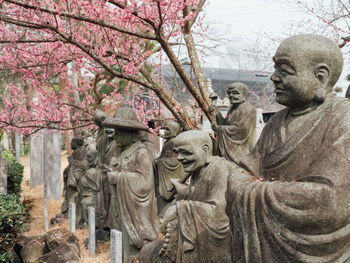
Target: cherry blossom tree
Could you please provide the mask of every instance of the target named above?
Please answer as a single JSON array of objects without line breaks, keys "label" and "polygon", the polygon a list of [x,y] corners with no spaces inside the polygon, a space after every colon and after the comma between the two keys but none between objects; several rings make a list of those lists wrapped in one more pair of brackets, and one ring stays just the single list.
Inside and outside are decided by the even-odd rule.
[{"label": "cherry blossom tree", "polygon": [[[203,113],[210,119],[208,108],[209,103],[203,71],[200,65],[201,54],[196,45],[196,39],[200,42],[206,30],[201,12],[206,0],[35,0],[2,0],[0,12],[0,69],[20,76],[22,85],[10,84],[6,87],[11,96],[2,100],[5,106],[1,113],[0,122],[2,127],[10,127],[20,129],[22,133],[29,133],[42,128],[51,128],[65,130],[92,125],[92,116],[96,107],[108,110],[113,109],[116,101],[132,101],[144,121],[156,114],[162,114],[160,104],[164,105],[177,120],[184,129],[196,128],[183,105],[176,100],[166,87],[161,75],[163,63],[170,63],[177,73]],[[185,47],[195,78],[195,84],[189,77],[176,53],[176,48],[181,45]],[[108,93],[101,93],[97,88],[102,85],[110,88]],[[73,80],[70,76],[75,74],[79,76]]]}]

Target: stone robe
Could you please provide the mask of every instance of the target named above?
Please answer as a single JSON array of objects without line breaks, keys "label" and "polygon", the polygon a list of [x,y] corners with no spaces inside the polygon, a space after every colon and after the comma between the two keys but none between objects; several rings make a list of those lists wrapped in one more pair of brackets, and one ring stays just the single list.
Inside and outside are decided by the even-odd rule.
[{"label": "stone robe", "polygon": [[124,258],[123,262],[128,262],[138,256],[138,253],[144,244],[158,239],[158,230],[157,211],[154,187],[154,181],[152,165],[149,154],[145,146],[140,142],[136,142],[118,156],[118,164],[117,169],[113,174],[109,174],[108,178],[109,184],[116,186],[116,199],[121,217],[121,222],[123,234],[123,244]]},{"label": "stone robe", "polygon": [[158,211],[158,216],[163,217],[164,214],[169,205],[174,198],[175,190],[173,185],[169,179],[178,179],[184,177],[185,173],[181,162],[176,159],[176,155],[173,150],[174,146],[173,139],[169,139],[171,140],[166,141],[164,145],[161,153],[159,157],[155,161],[155,180],[157,201]]},{"label": "stone robe", "polygon": [[186,191],[182,193],[178,191],[176,205],[178,217],[178,226],[179,230],[176,263],[185,263],[189,262],[194,263],[218,263],[230,263],[230,242],[229,219],[225,212],[226,205],[225,194],[227,187],[227,179],[234,169],[233,164],[220,157],[212,156],[209,164],[200,171],[199,177],[191,180],[191,184]]},{"label": "stone robe", "polygon": [[227,198],[228,202],[227,209],[231,222],[231,228],[233,236],[233,244],[232,248],[233,262],[249,262],[253,263],[268,262],[294,262],[341,263],[350,261],[350,167],[349,163],[350,155],[350,101],[345,99],[330,98],[307,115],[307,121],[286,141],[282,142],[281,132],[282,124],[289,111],[285,109],[275,114],[266,125],[258,142],[251,154],[244,159],[241,164],[250,172],[262,178],[265,182],[246,180],[242,180],[243,177],[231,176],[228,183]]},{"label": "stone robe", "polygon": [[216,132],[216,143],[220,151],[219,155],[224,157],[225,159],[236,162],[238,164],[240,159],[244,156],[248,154],[252,149],[254,145],[254,138],[256,123],[256,111],[254,107],[248,102],[244,102],[235,109],[231,107],[227,114],[226,118],[222,118],[219,114],[216,119],[218,125],[218,129]]}]

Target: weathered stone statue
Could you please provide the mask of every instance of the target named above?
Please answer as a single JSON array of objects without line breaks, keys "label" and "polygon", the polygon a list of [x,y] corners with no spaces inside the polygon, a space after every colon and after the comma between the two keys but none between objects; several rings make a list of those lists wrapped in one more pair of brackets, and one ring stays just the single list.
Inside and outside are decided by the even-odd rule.
[{"label": "weathered stone statue", "polygon": [[248,92],[246,84],[236,82],[231,84],[227,88],[227,93],[231,106],[225,118],[222,115],[216,106],[212,105],[209,108],[213,120],[212,123],[212,128],[215,132],[218,155],[223,157],[228,160],[238,163],[241,158],[249,153],[254,145],[254,135],[256,124],[256,113],[255,109],[246,99]]},{"label": "weathered stone statue", "polygon": [[176,153],[172,150],[174,150],[174,138],[179,134],[181,130],[181,126],[177,122],[173,121],[169,121],[163,126],[164,133],[163,137],[166,141],[163,146],[160,156],[154,161],[155,181],[156,194],[157,200],[158,213],[158,217],[163,217],[165,212],[174,198],[175,192],[176,192],[173,185],[169,179],[175,179],[180,180],[185,177],[185,173],[181,162],[176,159]]},{"label": "weathered stone statue", "polygon": [[131,262],[137,257],[140,250],[144,244],[158,239],[157,210],[154,189],[154,179],[151,159],[145,145],[141,143],[138,131],[149,129],[140,124],[137,120],[135,112],[130,107],[119,107],[113,119],[107,119],[102,123],[104,127],[115,128],[116,130],[115,140],[117,145],[121,149],[121,153],[117,158],[112,160],[110,167],[111,170],[108,174],[108,183],[115,188],[111,196],[111,200],[112,208],[118,211],[121,221],[121,229],[123,233],[123,262]]},{"label": "weathered stone statue", "polygon": [[76,198],[78,194],[78,191],[76,182],[81,176],[85,172],[86,166],[86,156],[87,152],[84,146],[84,139],[77,137],[71,139],[71,148],[73,151],[72,155],[68,157],[69,166],[65,168],[63,173],[64,179],[64,186],[63,191],[64,197],[64,201],[61,208],[61,212],[66,218],[68,215],[69,202],[76,202]]},{"label": "weathered stone statue", "polygon": [[165,214],[162,226],[162,231],[165,235],[165,242],[161,251],[162,257],[162,262],[184,262],[198,263],[205,262],[209,263],[220,262],[227,263],[231,262],[230,249],[230,241],[229,220],[225,212],[226,201],[224,196],[227,188],[227,180],[234,168],[233,164],[223,158],[216,156],[212,156],[212,142],[210,137],[205,132],[199,131],[188,131],[180,134],[174,140],[174,148],[177,154],[177,158],[183,165],[185,172],[189,173],[191,177],[191,181],[190,185],[179,183],[177,180],[171,179],[176,188],[177,194],[176,201],[168,209]]},{"label": "weathered stone statue", "polygon": [[274,57],[275,71],[270,78],[274,83],[277,102],[287,107],[276,113],[266,125],[254,149],[241,163],[252,176],[243,173],[239,170],[229,178],[227,196],[227,211],[229,215],[233,237],[232,262],[350,262],[350,168],[349,164],[350,148],[350,100],[343,98],[337,98],[332,94],[332,90],[342,71],[343,63],[342,54],[336,43],[324,37],[315,35],[297,35],[284,40],[278,48]]},{"label": "weathered stone statue", "polygon": [[[96,167],[97,165],[97,151],[94,147],[90,145],[88,150],[86,159],[88,164],[88,167],[85,174],[81,177],[78,183],[79,201],[82,207],[82,219],[80,223],[82,225],[88,225],[88,207],[92,207],[96,208],[97,207],[101,192],[101,182],[102,170]],[[98,222],[102,219],[96,216],[96,222]],[[99,225],[98,223],[95,225]]]}]

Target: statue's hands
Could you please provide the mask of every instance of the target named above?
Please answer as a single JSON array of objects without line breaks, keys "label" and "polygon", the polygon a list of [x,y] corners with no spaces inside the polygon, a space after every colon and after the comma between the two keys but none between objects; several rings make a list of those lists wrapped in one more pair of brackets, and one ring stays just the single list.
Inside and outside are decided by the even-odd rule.
[{"label": "statue's hands", "polygon": [[176,255],[178,240],[178,220],[176,219],[167,224],[166,231],[164,238],[164,243],[159,253],[162,258],[165,259],[165,262],[175,262],[176,260]]},{"label": "statue's hands", "polygon": [[169,207],[166,211],[164,216],[162,224],[160,229],[163,234],[166,234],[166,229],[168,224],[176,219],[177,219],[177,211],[175,203],[174,205],[169,206]]},{"label": "statue's hands", "polygon": [[117,184],[117,177],[119,176],[119,172],[117,171],[110,171],[108,172],[107,173],[108,183],[111,184]]}]

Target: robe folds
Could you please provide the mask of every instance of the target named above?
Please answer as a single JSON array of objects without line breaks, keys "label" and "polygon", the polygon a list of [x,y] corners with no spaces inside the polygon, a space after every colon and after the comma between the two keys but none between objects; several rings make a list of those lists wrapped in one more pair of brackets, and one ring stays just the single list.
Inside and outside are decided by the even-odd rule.
[{"label": "robe folds", "polygon": [[233,236],[232,247],[232,262],[249,262],[253,263],[268,262],[343,263],[350,259],[350,106],[350,101],[346,99],[330,97],[308,114],[306,120],[289,139],[282,141],[281,130],[283,121],[289,113],[288,108],[276,113],[266,125],[253,151],[241,162],[242,166],[251,173],[264,179],[253,181],[251,176],[242,174],[242,170],[238,173],[232,175],[228,180],[227,203],[227,212],[230,218],[231,231]]},{"label": "robe folds", "polygon": [[185,193],[178,193],[176,204],[178,219],[179,236],[176,263],[183,263],[188,262],[195,263],[214,263],[218,262],[225,263],[231,262],[230,257],[230,242],[229,219],[225,212],[225,193],[227,186],[227,181],[228,177],[234,169],[234,165],[222,158],[216,156],[211,158],[210,163],[202,169],[198,177],[195,181],[192,179],[191,184]]},{"label": "robe folds", "polygon": [[226,159],[234,162],[238,164],[240,159],[244,156],[248,154],[252,149],[254,145],[254,138],[256,123],[256,112],[254,107],[248,102],[244,102],[235,109],[231,107],[227,114],[226,118],[224,120],[221,115],[217,116],[218,131],[216,131],[217,143],[220,153],[219,155],[224,157]]},{"label": "robe folds", "polygon": [[115,185],[116,189],[118,209],[121,217],[122,229],[126,231],[128,244],[139,250],[144,244],[158,239],[158,230],[157,211],[154,187],[153,169],[149,154],[145,146],[140,142],[136,142],[127,149],[121,152],[118,158],[118,165],[114,175],[109,175],[108,180],[111,185]]}]

